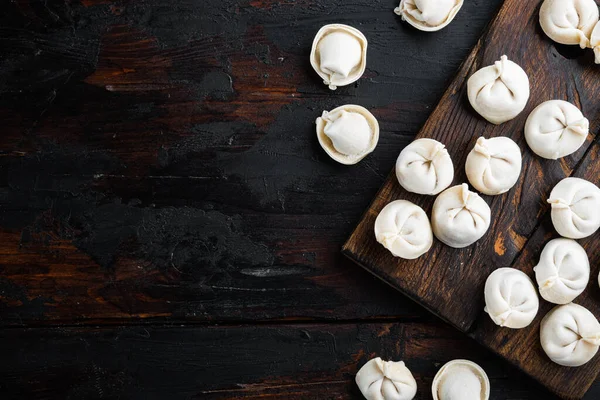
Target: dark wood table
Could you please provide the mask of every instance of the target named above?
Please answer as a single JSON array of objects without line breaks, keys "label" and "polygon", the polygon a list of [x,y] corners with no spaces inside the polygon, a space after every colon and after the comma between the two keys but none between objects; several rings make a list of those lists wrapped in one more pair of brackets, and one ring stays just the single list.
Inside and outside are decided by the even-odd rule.
[{"label": "dark wood table", "polygon": [[[357,369],[374,356],[406,361],[418,380],[418,399],[430,399],[430,383],[439,366],[453,358],[468,358],[483,366],[492,380],[492,399],[553,399],[546,391],[465,336],[451,328],[342,257],[339,250],[395,162],[398,153],[413,138],[502,0],[468,0],[452,25],[434,35],[417,32],[392,13],[396,1],[286,0],[113,1],[109,0],[11,0],[0,4],[0,355],[0,399],[231,399],[235,398],[322,399],[362,398],[353,381]],[[314,34],[323,23],[347,23],[360,29],[370,41],[367,71],[358,84],[330,92],[310,67],[308,56]],[[313,122],[322,112],[348,102],[371,108],[382,128],[378,149],[358,165],[349,167],[336,164],[319,148]],[[600,381],[586,398],[600,398]]]}]

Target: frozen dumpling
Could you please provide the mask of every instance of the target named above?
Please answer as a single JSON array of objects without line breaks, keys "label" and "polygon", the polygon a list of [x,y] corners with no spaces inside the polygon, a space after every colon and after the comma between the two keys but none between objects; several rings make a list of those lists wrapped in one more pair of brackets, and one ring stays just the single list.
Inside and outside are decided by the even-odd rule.
[{"label": "frozen dumpling", "polygon": [[477,141],[474,148],[467,157],[465,168],[468,179],[472,186],[482,193],[489,195],[497,195],[506,192],[511,189],[518,180],[521,170],[522,160],[520,148],[513,140],[507,137],[499,137],[488,139],[481,137]]},{"label": "frozen dumpling", "polygon": [[488,400],[490,392],[490,383],[486,373],[479,365],[467,360],[453,360],[444,365],[438,372],[435,377],[432,384],[432,395],[434,400]]},{"label": "frozen dumpling", "polygon": [[384,207],[377,217],[374,228],[375,232],[376,240],[389,250],[394,256],[406,259],[415,259],[427,252],[431,248],[433,241],[433,236],[430,221],[423,209],[416,205],[408,201],[402,200],[397,200],[392,202]]},{"label": "frozen dumpling", "polygon": [[371,400],[412,400],[416,394],[417,390],[417,384],[410,370],[406,367],[404,362],[384,361],[378,357],[367,362],[358,372],[355,380],[361,392],[366,399]]},{"label": "frozen dumpling", "polygon": [[600,189],[595,185],[588,181],[578,178],[573,178],[569,177],[562,180],[555,186],[550,195],[548,201],[551,205],[551,216],[554,227],[561,236],[572,239],[579,239],[590,236],[600,228]]},{"label": "frozen dumpling", "polygon": [[494,65],[482,68],[473,74],[469,79],[467,83],[468,98],[474,109],[483,117],[490,122],[496,124],[501,124],[516,117],[525,107],[530,96],[529,80],[524,70],[518,65],[503,55],[500,61],[496,61]]},{"label": "frozen dumpling", "polygon": [[584,307],[571,303],[570,304],[557,306],[550,311],[544,318],[541,323],[540,337],[542,348],[551,360],[560,365],[570,367],[578,367],[590,361],[596,354],[600,345],[600,324],[594,315]]},{"label": "frozen dumpling", "polygon": [[569,155],[577,151],[584,144],[589,132],[589,122],[578,108],[572,104],[568,102],[560,100],[550,100],[541,104],[533,110],[526,121],[525,130],[525,137],[528,144],[532,151],[543,158],[555,160]]},{"label": "frozen dumpling", "polygon": [[401,0],[399,6],[393,11],[402,17],[402,20],[406,21],[417,29],[424,31],[437,31],[448,25],[454,18],[463,4],[463,0]]},{"label": "frozen dumpling", "polygon": [[452,182],[454,175],[454,169],[452,161],[448,152],[443,144],[435,140],[425,138],[416,140],[403,149],[398,158],[396,164],[396,176],[401,186],[407,191],[419,194],[430,195],[434,195],[439,193],[448,187]]},{"label": "frozen dumpling", "polygon": [[352,83],[359,79],[364,73],[366,66],[367,39],[359,30],[350,26],[341,24],[324,25],[318,32],[314,39],[310,56],[311,64],[315,70],[332,91],[339,86],[344,86]]},{"label": "frozen dumpling", "polygon": [[456,248],[461,248],[469,246],[481,238],[487,231],[490,225],[491,211],[486,202],[476,193],[469,191],[467,184],[462,184],[448,189],[441,193],[434,202],[432,213],[432,224],[434,235],[441,241],[451,247]]},{"label": "frozen dumpling", "polygon": [[595,26],[595,27],[592,32],[591,37],[590,47],[593,49],[595,56],[595,62],[596,64],[600,64],[600,20]]},{"label": "frozen dumpling", "polygon": [[585,251],[575,240],[561,238],[552,240],[546,244],[541,254],[539,263],[534,269],[541,296],[549,302],[557,304],[566,304],[571,302],[584,291],[589,281],[590,271],[590,266],[588,257]]},{"label": "frozen dumpling", "polygon": [[590,37],[595,26],[599,18],[598,6],[594,0],[545,0],[541,6],[539,16],[540,24],[544,32],[555,42],[568,45],[578,45],[582,48],[590,47]]},{"label": "frozen dumpling", "polygon": [[316,120],[316,130],[318,139],[320,144],[330,157],[342,164],[349,165],[356,164],[375,149],[379,138],[379,126],[375,117],[366,109],[357,105],[343,105],[331,111],[324,111],[321,117]]}]

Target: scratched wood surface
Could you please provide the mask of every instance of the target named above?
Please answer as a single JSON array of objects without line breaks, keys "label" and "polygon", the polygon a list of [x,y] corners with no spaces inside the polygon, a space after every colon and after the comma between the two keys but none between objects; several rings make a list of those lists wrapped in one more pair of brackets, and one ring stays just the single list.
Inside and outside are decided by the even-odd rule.
[{"label": "scratched wood surface", "polygon": [[[500,5],[501,0],[468,1],[453,24],[437,34],[423,34],[402,23],[392,11],[398,1],[295,0],[173,0],[16,0],[0,2],[0,353],[0,397],[10,399],[203,398],[359,399],[353,380],[355,371],[373,355],[407,360],[419,384],[418,399],[430,399],[429,384],[438,367],[450,359],[464,356],[480,363],[489,372],[494,388],[491,399],[550,399],[555,397],[471,339],[446,325],[342,256],[338,250],[383,182],[401,149],[413,139]],[[357,84],[331,93],[309,66],[308,57],[313,36],[323,23],[340,22],[359,27],[370,40],[366,75]],[[380,121],[381,137],[377,150],[355,167],[345,167],[332,162],[318,145],[313,122],[323,110],[353,102],[369,108]],[[598,384],[590,395],[600,394]]]},{"label": "scratched wood surface", "polygon": [[[521,2],[517,0],[506,0],[490,27],[469,56],[434,111],[417,136],[437,139],[446,145],[454,161],[457,172],[454,183],[467,182],[464,171],[465,158],[478,137],[509,136],[518,143],[523,153],[523,170],[519,181],[511,191],[501,196],[483,196],[492,209],[492,223],[486,235],[475,244],[464,249],[453,249],[437,241],[429,252],[415,261],[396,259],[374,239],[373,227],[376,216],[385,205],[396,199],[409,199],[429,212],[435,198],[408,193],[401,188],[392,171],[343,249],[346,255],[383,280],[464,332],[469,332],[474,329],[483,309],[483,288],[487,277],[495,268],[521,263],[523,268],[529,269],[537,253],[526,249],[540,245],[530,240],[540,237],[540,223],[546,218],[550,208],[546,201],[552,187],[563,178],[575,174],[584,175],[595,184],[599,184],[596,139],[597,128],[600,121],[600,72],[593,63],[592,54],[557,46],[546,37],[539,27],[538,14],[541,1]],[[466,94],[466,81],[472,73],[484,66],[490,65],[504,54],[524,68],[531,81],[531,97],[523,113],[513,120],[498,126],[490,124],[476,114],[468,102]],[[581,369],[558,368],[539,352],[536,325],[516,334],[502,330],[487,338],[485,329],[477,332],[477,338],[564,398],[581,398],[599,374],[600,358]],[[542,102],[551,99],[563,99],[576,104],[590,120],[592,133],[579,151],[559,161],[542,160],[529,150],[524,140],[523,127],[529,112]],[[592,305],[596,315],[600,317],[600,301],[595,290],[585,291],[580,301]],[[591,255],[598,245],[598,233],[589,239]],[[598,273],[596,268],[591,281],[595,282]]]}]

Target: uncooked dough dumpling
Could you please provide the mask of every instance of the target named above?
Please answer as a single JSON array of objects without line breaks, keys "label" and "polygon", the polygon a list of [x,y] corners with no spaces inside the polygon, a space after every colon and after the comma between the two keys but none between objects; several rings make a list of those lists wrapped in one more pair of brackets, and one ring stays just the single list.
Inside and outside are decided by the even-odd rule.
[{"label": "uncooked dough dumpling", "polygon": [[467,83],[468,98],[474,109],[483,117],[490,122],[496,124],[501,124],[516,117],[526,106],[530,93],[529,80],[527,75],[521,67],[504,56],[493,65],[480,69],[470,77]]},{"label": "uncooked dough dumpling", "polygon": [[596,354],[600,345],[600,324],[594,315],[587,309],[574,303],[557,306],[550,311],[541,322],[540,338],[542,347],[552,361],[560,365],[570,367],[577,367],[583,365],[592,359]]},{"label": "uncooked dough dumpling", "polygon": [[589,121],[576,106],[568,102],[560,100],[550,100],[541,104],[533,110],[526,121],[525,130],[525,137],[528,144],[532,151],[543,158],[555,160],[569,155],[577,151],[585,142],[589,132]]},{"label": "uncooked dough dumpling", "polygon": [[336,161],[343,164],[348,165],[356,164],[374,150],[378,142],[379,136],[379,125],[375,117],[366,109],[357,105],[343,105],[331,111],[324,111],[321,117],[316,120],[316,131],[319,142],[328,155]]},{"label": "uncooked dough dumpling", "polygon": [[539,301],[537,293],[532,281],[526,274],[519,270],[512,268],[500,268],[491,273],[486,282],[484,292],[486,305],[484,311],[489,314],[494,323],[502,327],[506,327],[516,329],[520,329],[529,325],[533,320],[537,314],[539,307]]},{"label": "uncooked dough dumpling", "polygon": [[473,187],[482,193],[489,195],[497,195],[506,192],[511,189],[518,180],[521,170],[522,160],[520,148],[513,140],[507,137],[499,137],[488,139],[481,137],[477,141],[474,148],[467,157],[465,170],[469,181]]},{"label": "uncooked dough dumpling", "polygon": [[600,64],[600,20],[595,26],[595,27],[592,32],[591,37],[590,47],[593,49],[595,56],[595,62],[596,64]]},{"label": "uncooked dough dumpling", "polygon": [[311,64],[315,70],[328,86],[331,90],[335,90],[338,86],[346,86],[358,80],[364,73],[366,66],[367,39],[359,30],[350,26],[341,24],[324,25],[318,32],[314,39],[310,56]]},{"label": "uncooked dough dumpling", "polygon": [[384,361],[378,357],[367,362],[358,372],[355,379],[358,386],[364,397],[369,400],[412,400],[416,394],[417,390],[417,384],[410,370],[406,367],[404,362]]},{"label": "uncooked dough dumpling", "polygon": [[595,185],[590,182],[583,179],[570,177],[562,180],[556,185],[552,191],[548,200],[552,207],[551,216],[554,227],[561,236],[572,239],[579,239],[587,237],[596,232],[600,226],[600,189]]},{"label": "uncooked dough dumpling", "polygon": [[401,0],[399,6],[393,11],[402,17],[402,19],[419,30],[431,32],[440,30],[448,25],[454,18],[463,4],[463,0]]},{"label": "uncooked dough dumpling", "polygon": [[488,400],[490,392],[490,383],[486,373],[479,365],[467,360],[454,360],[445,364],[438,372],[434,378],[432,385],[432,395],[434,400]]},{"label": "uncooked dough dumpling", "polygon": [[590,47],[590,37],[594,28],[599,18],[598,6],[594,0],[545,0],[541,6],[539,16],[540,24],[545,33],[555,42],[568,45],[578,45],[582,48]]},{"label": "uncooked dough dumpling", "polygon": [[406,259],[415,259],[427,252],[431,248],[433,241],[433,236],[430,221],[426,214],[422,208],[408,201],[402,200],[398,200],[392,202],[384,207],[377,217],[374,228],[375,232],[376,240],[389,250],[394,256]]},{"label": "uncooked dough dumpling", "polygon": [[490,225],[491,211],[487,203],[476,193],[469,191],[467,184],[461,184],[450,188],[441,193],[434,202],[432,213],[432,224],[434,235],[441,241],[447,245],[454,248],[461,248],[469,246],[481,238],[487,231]]},{"label": "uncooked dough dumpling", "polygon": [[584,291],[589,281],[590,271],[590,266],[587,254],[583,247],[579,245],[575,240],[561,238],[552,240],[545,245],[540,257],[540,261],[534,269],[541,296],[549,302],[557,304],[566,304],[571,302]]},{"label": "uncooked dough dumpling", "polygon": [[434,195],[439,193],[448,187],[452,182],[454,175],[454,169],[452,161],[448,152],[443,144],[435,140],[426,138],[416,140],[406,147],[400,154],[397,160],[396,167],[396,176],[401,186],[407,191],[419,194],[430,195]]}]

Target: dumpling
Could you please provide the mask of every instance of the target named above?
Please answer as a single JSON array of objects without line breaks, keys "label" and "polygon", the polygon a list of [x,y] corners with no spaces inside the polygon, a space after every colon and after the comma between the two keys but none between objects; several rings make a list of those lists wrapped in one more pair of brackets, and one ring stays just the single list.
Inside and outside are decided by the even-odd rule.
[{"label": "dumpling", "polygon": [[476,193],[469,191],[467,184],[462,184],[448,189],[441,193],[434,202],[432,214],[432,225],[434,235],[441,241],[447,245],[454,248],[462,248],[471,245],[482,237],[487,231],[490,225],[491,211],[486,202]]},{"label": "dumpling", "polygon": [[358,372],[355,379],[358,386],[364,397],[369,400],[409,400],[413,399],[417,391],[417,384],[410,370],[406,367],[404,362],[384,361],[378,357],[367,362]]},{"label": "dumpling", "polygon": [[406,21],[411,25],[420,30],[425,31],[436,31],[440,30],[449,24],[454,18],[463,5],[463,0],[401,0],[399,6],[393,11],[402,17],[402,20]]},{"label": "dumpling", "polygon": [[556,42],[568,45],[578,45],[582,48],[590,47],[589,39],[596,23],[598,22],[599,16],[598,8],[594,0],[545,0],[540,9],[539,20],[542,28],[546,35]]},{"label": "dumpling", "polygon": [[468,98],[472,106],[480,115],[493,124],[501,124],[516,117],[526,106],[530,93],[529,80],[527,75],[521,67],[504,56],[493,65],[480,69],[470,77],[467,83]]},{"label": "dumpling", "polygon": [[433,236],[430,222],[424,210],[418,206],[408,201],[402,200],[398,200],[392,202],[384,207],[376,219],[374,228],[375,232],[376,240],[391,252],[394,256],[406,259],[415,259],[427,252],[431,248],[433,241]]},{"label": "dumpling", "polygon": [[350,26],[341,24],[332,24],[323,26],[316,35],[313,42],[310,58],[311,64],[315,70],[328,86],[331,90],[335,90],[339,86],[343,86],[348,85],[358,80],[363,74],[366,67],[367,39],[359,30]]},{"label": "dumpling", "polygon": [[434,195],[439,193],[445,189],[451,184],[454,177],[454,169],[452,161],[448,152],[443,144],[433,139],[418,139],[403,149],[398,158],[396,164],[396,176],[401,186],[406,190],[414,193],[428,195]]},{"label": "dumpling", "polygon": [[551,360],[560,365],[570,367],[578,367],[590,361],[596,354],[600,345],[600,324],[594,315],[587,309],[574,303],[557,306],[550,311],[544,318],[541,323],[540,337],[542,348]]},{"label": "dumpling", "polygon": [[541,157],[555,160],[569,155],[577,151],[585,142],[589,132],[589,122],[578,108],[572,104],[568,102],[560,100],[550,100],[541,104],[533,110],[526,121],[525,130],[525,137],[528,144],[532,151]]},{"label": "dumpling", "polygon": [[573,178],[569,177],[562,180],[555,186],[550,195],[548,201],[551,205],[551,216],[554,227],[561,236],[573,239],[579,239],[587,237],[596,232],[600,226],[600,189],[595,185],[588,181],[578,178]]},{"label": "dumpling", "polygon": [[595,62],[596,64],[600,64],[600,20],[595,26],[595,27],[592,32],[591,37],[591,41],[590,46],[593,50],[595,55]]},{"label": "dumpling", "polygon": [[539,307],[539,301],[537,293],[532,281],[526,274],[519,270],[512,268],[500,268],[491,273],[486,282],[484,292],[485,301],[486,305],[484,311],[489,314],[494,323],[502,327],[506,327],[516,329],[520,329],[529,325],[533,320],[537,314]]},{"label": "dumpling", "polygon": [[575,240],[561,238],[552,240],[546,244],[541,254],[539,263],[534,269],[541,296],[549,302],[557,304],[566,304],[571,302],[584,291],[589,281],[590,271],[590,266],[587,254],[583,248]]},{"label": "dumpling", "polygon": [[481,137],[477,141],[474,148],[467,157],[465,169],[469,181],[473,187],[482,193],[489,195],[497,195],[506,192],[511,189],[518,180],[521,170],[522,160],[520,148],[513,140],[507,137],[499,137],[488,139]]},{"label": "dumpling", "polygon": [[374,150],[378,142],[379,136],[379,125],[377,119],[366,109],[357,105],[343,105],[331,111],[324,111],[321,117],[316,120],[316,130],[319,143],[329,156],[338,162],[347,165],[356,164]]},{"label": "dumpling", "polygon": [[434,379],[432,385],[432,395],[434,400],[488,400],[490,392],[490,383],[487,375],[483,369],[478,365],[470,361],[461,359],[448,362],[439,370]]}]

